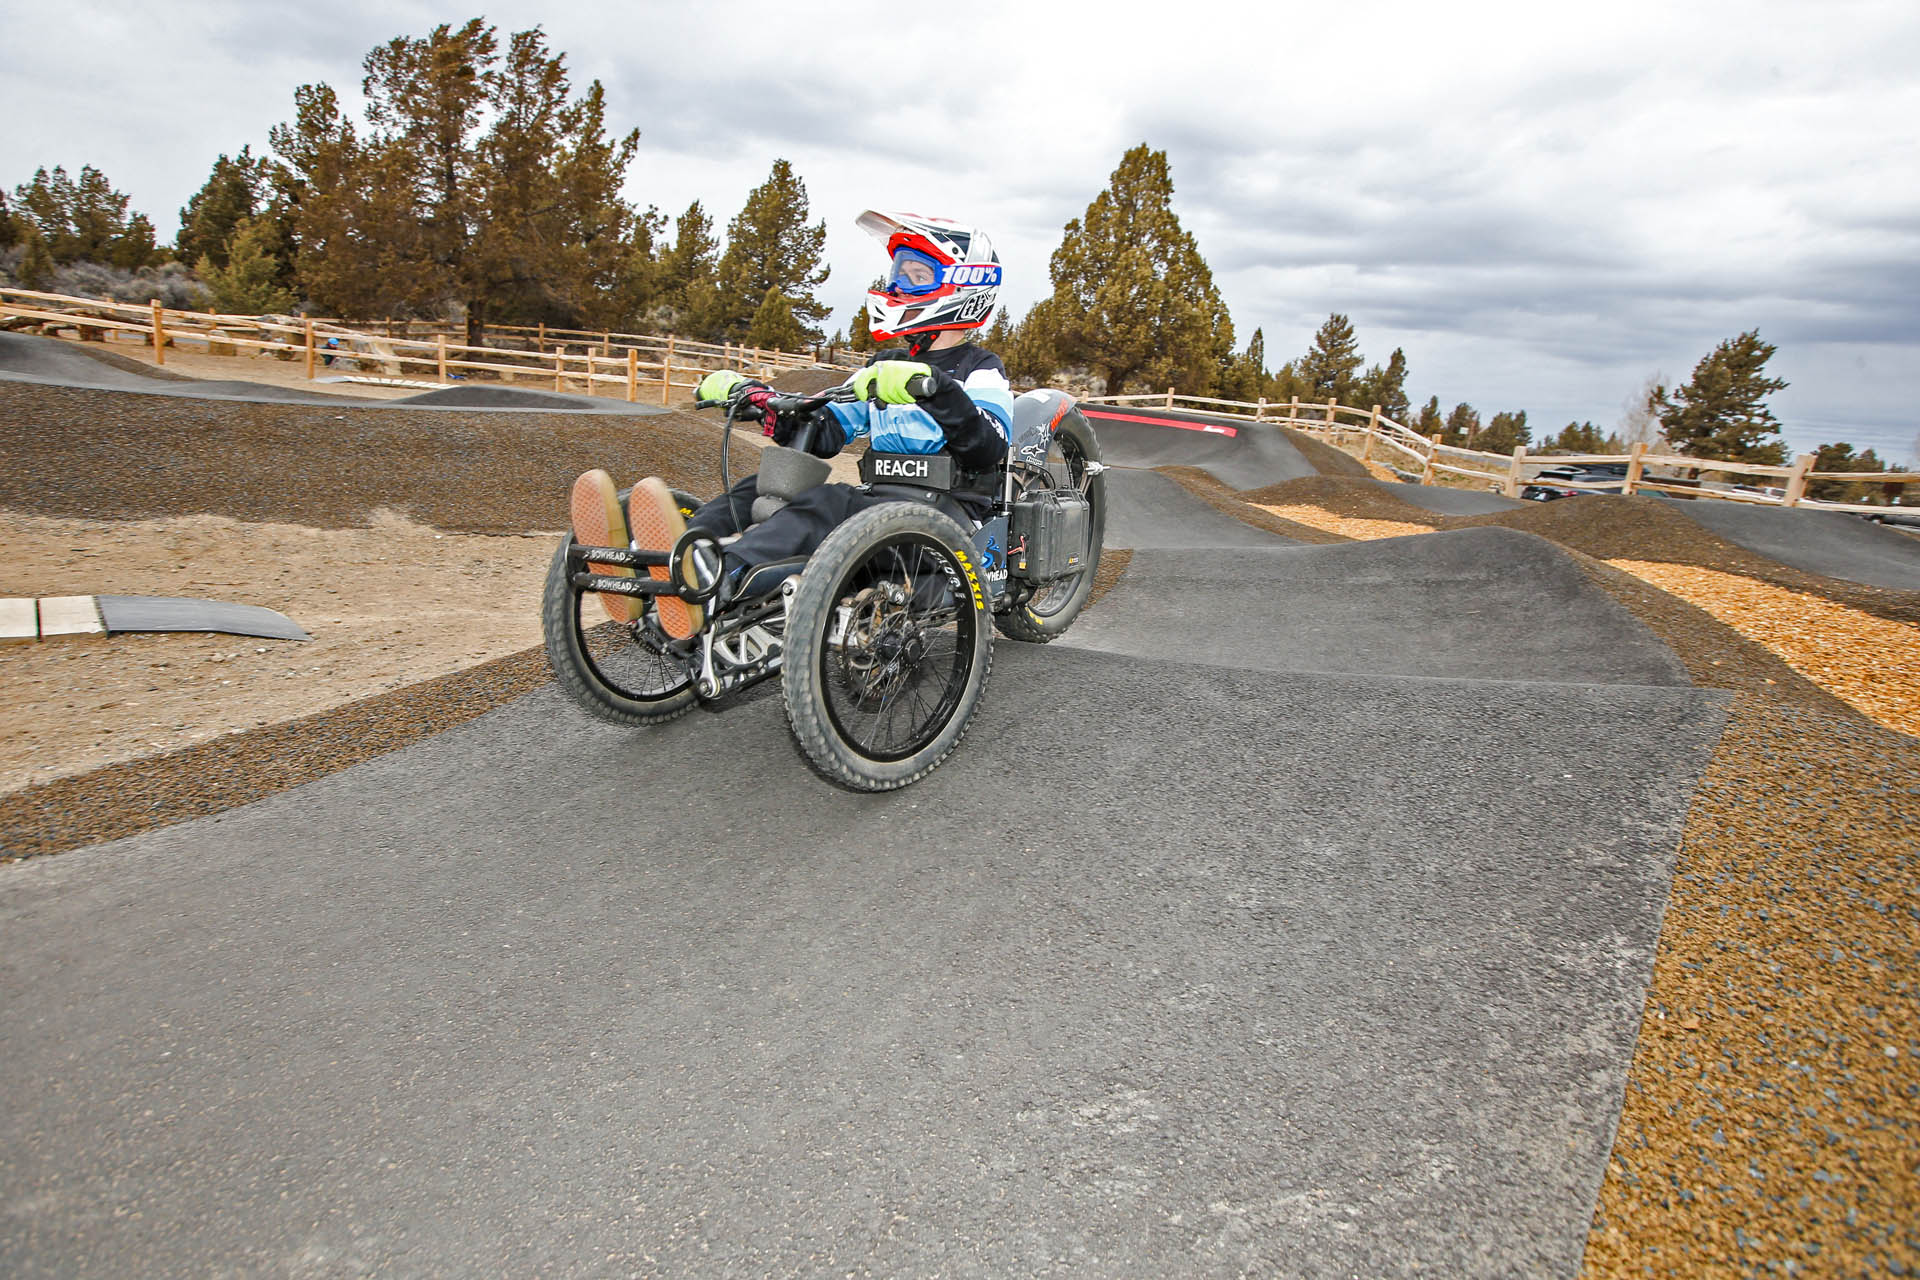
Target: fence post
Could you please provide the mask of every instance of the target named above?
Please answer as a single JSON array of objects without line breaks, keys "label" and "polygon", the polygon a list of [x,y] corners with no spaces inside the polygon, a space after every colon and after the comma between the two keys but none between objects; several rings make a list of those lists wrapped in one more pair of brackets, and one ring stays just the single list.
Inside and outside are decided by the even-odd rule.
[{"label": "fence post", "polygon": [[154,352],[157,365],[164,365],[164,353],[165,341],[163,321],[163,308],[160,300],[156,298],[151,300],[151,308]]},{"label": "fence post", "polygon": [[562,377],[565,346],[561,344],[556,346],[554,373],[554,390],[560,393],[563,389]]},{"label": "fence post", "polygon": [[669,335],[668,345],[663,359],[662,372],[661,403],[663,407],[668,406],[671,383],[671,376],[675,343],[675,335]]},{"label": "fence post", "polygon": [[1361,459],[1363,463],[1370,461],[1375,439],[1380,431],[1381,406],[1377,404],[1372,406],[1367,432],[1363,445],[1363,451]]},{"label": "fence post", "polygon": [[1641,479],[1644,466],[1643,459],[1647,449],[1646,441],[1636,441],[1631,447],[1628,468],[1622,489],[1622,496],[1633,496]]},{"label": "fence post", "polygon": [[436,340],[437,348],[436,352],[438,380],[444,383],[449,381],[447,365],[447,343],[444,335],[437,335]]},{"label": "fence post", "polygon": [[1424,485],[1431,485],[1435,478],[1435,464],[1439,447],[1442,440],[1442,433],[1433,433],[1420,483]]},{"label": "fence post", "polygon": [[1262,421],[1264,418],[1264,413],[1267,403],[1265,397],[1259,397],[1256,415],[1256,421]]},{"label": "fence post", "polygon": [[1817,459],[1815,454],[1802,454],[1795,459],[1792,470],[1787,480],[1783,505],[1790,507],[1797,506],[1804,498],[1808,480],[1808,474]]},{"label": "fence post", "polygon": [[1508,475],[1504,488],[1504,495],[1511,499],[1518,499],[1522,469],[1527,455],[1527,446],[1521,445],[1514,448]]},{"label": "fence post", "polygon": [[538,325],[538,333],[536,349],[538,353],[544,354],[544,350],[546,338],[546,327],[543,320]]},{"label": "fence post", "polygon": [[627,347],[626,389],[626,400],[631,403],[637,401],[637,375],[638,357],[637,348],[631,346]]},{"label": "fence post", "polygon": [[611,336],[610,332],[603,332],[603,338],[601,354],[603,358],[610,358],[611,351],[610,346]]},{"label": "fence post", "polygon": [[1174,388],[1169,386],[1166,392],[1165,407],[1172,410],[1174,399]]},{"label": "fence post", "polygon": [[315,376],[316,350],[314,328],[312,319],[309,315],[304,320],[305,354],[305,377],[309,380],[313,380]]},{"label": "fence post", "polygon": [[1296,425],[1299,420],[1299,397],[1295,394],[1291,399],[1289,414],[1289,425]]}]

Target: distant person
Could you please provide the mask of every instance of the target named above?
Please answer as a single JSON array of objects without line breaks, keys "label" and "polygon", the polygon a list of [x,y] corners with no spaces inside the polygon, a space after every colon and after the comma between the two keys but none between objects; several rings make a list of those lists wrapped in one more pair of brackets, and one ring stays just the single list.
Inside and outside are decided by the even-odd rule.
[{"label": "distant person", "polygon": [[321,357],[323,365],[331,367],[335,360],[339,345],[338,338],[328,338],[325,343],[325,348],[322,353]]},{"label": "distant person", "polygon": [[[878,351],[849,381],[860,399],[852,403],[826,405],[815,413],[809,452],[824,458],[838,454],[850,439],[868,436],[873,449],[884,452],[951,455],[962,480],[996,471],[1005,456],[1011,434],[1013,401],[1007,371],[998,357],[969,341],[969,331],[988,324],[1001,282],[1001,268],[989,237],[975,228],[943,219],[868,210],[855,223],[885,245],[891,261],[881,285],[866,295],[870,333],[882,342],[905,337],[907,346]],[[749,476],[684,520],[665,482],[651,476],[634,485],[624,511],[609,473],[596,469],[582,474],[572,487],[571,512],[574,537],[581,544],[668,552],[688,527],[722,537],[741,535],[725,548],[719,603],[725,605],[746,589],[747,571],[758,565],[810,554],[838,524],[857,513],[893,499],[863,487],[830,482],[805,490],[763,522],[745,529],[757,491],[757,476]],[[745,401],[761,412],[774,392],[730,369],[706,375],[696,394],[702,400],[721,400],[743,388]],[[654,598],[659,624],[669,637],[685,638],[701,628],[700,609],[672,596]],[[602,594],[601,600],[617,621],[635,621],[644,605],[638,598]],[[798,427],[767,413],[762,423],[777,445],[789,445]],[[906,389],[913,378],[925,375],[934,383],[931,392],[917,398]],[[777,581],[760,574],[751,589],[770,590]]]}]

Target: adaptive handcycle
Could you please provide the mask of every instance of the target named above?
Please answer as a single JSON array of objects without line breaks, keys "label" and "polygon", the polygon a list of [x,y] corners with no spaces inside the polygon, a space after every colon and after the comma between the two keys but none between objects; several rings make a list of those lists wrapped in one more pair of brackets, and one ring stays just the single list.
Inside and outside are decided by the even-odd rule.
[{"label": "adaptive handcycle", "polygon": [[[692,528],[669,551],[583,546],[568,534],[552,560],[541,607],[545,649],[560,686],[585,712],[619,725],[659,725],[702,704],[721,709],[746,688],[779,674],[788,723],[797,748],[821,778],[853,791],[886,791],[906,786],[930,774],[959,744],[981,700],[991,666],[993,631],[1022,642],[1045,643],[1066,632],[1088,600],[1100,561],[1106,516],[1104,469],[1096,436],[1068,393],[1045,388],[1014,398],[1012,436],[1002,463],[984,475],[964,475],[951,455],[867,452],[859,459],[863,486],[888,500],[859,512],[834,529],[810,555],[751,568],[746,583],[725,584],[718,570],[727,540]],[[806,451],[816,409],[854,398],[845,384],[821,394],[775,396],[763,406],[796,426],[791,446],[765,446],[751,519],[757,522],[830,473],[830,464]],[[698,607],[701,623],[693,635],[675,639],[661,626],[656,601],[669,595]],[[723,487],[729,492],[728,457],[734,422],[762,413],[736,396],[710,406],[727,410],[720,448]],[[611,621],[597,599],[602,593],[644,601],[632,622]],[[686,513],[699,504],[692,494],[674,491]]]}]

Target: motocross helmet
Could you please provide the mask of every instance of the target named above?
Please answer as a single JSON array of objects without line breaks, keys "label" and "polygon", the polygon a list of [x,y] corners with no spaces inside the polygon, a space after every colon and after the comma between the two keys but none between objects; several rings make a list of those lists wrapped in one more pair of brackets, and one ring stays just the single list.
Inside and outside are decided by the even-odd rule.
[{"label": "motocross helmet", "polygon": [[869,331],[876,340],[986,326],[993,313],[1001,278],[999,260],[988,235],[974,228],[944,219],[913,214],[868,210],[857,217],[856,224],[886,246],[890,259],[885,277],[867,296]]}]

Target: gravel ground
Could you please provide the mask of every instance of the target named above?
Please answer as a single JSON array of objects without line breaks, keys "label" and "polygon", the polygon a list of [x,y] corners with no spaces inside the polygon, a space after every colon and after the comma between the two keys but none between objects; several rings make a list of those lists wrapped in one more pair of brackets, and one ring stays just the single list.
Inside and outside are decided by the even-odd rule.
[{"label": "gravel ground", "polygon": [[[377,405],[344,407],[217,402],[0,381],[0,506],[34,515],[118,519],[209,513],[244,520],[335,528],[364,526],[383,505],[445,532],[499,533],[558,528],[564,524],[565,499],[575,475],[588,467],[603,466],[623,482],[653,473],[700,495],[719,491],[718,418],[681,411],[633,419],[601,414],[420,412]],[[757,470],[759,451],[737,433],[731,459],[735,477]]]}]

